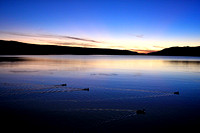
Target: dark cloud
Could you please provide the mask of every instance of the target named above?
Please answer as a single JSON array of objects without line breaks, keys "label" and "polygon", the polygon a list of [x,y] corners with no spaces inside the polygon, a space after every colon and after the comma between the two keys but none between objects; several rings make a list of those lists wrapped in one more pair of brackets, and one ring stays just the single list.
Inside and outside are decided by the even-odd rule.
[{"label": "dark cloud", "polygon": [[55,41],[49,41],[38,39],[37,40],[39,41],[48,43],[56,45],[70,46],[84,47],[97,47],[97,45],[84,43],[69,42]]},{"label": "dark cloud", "polygon": [[89,44],[79,43],[75,43],[61,42],[54,42],[54,44],[61,45],[70,46],[68,45],[73,46],[71,45],[75,46],[86,47],[96,47],[96,45]]},{"label": "dark cloud", "polygon": [[12,35],[20,36],[33,37],[39,37],[48,38],[63,39],[69,39],[83,41],[97,43],[102,43],[102,42],[94,40],[83,38],[68,36],[60,35],[46,34],[26,34],[22,33],[12,32],[0,31],[1,34],[5,34]]},{"label": "dark cloud", "polygon": [[49,35],[47,34],[43,35],[45,34],[41,34],[38,36],[49,38],[56,38],[69,39],[83,41],[91,42],[98,43],[102,43],[102,42],[94,40],[82,38],[76,37],[67,36],[59,35]]}]

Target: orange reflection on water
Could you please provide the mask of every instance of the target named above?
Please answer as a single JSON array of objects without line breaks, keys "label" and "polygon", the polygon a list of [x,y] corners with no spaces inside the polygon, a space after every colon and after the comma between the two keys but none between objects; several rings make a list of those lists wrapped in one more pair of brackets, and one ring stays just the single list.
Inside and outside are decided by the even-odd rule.
[{"label": "orange reflection on water", "polygon": [[1,61],[0,64],[0,72],[2,73],[9,72],[13,73],[26,72],[30,72],[35,73],[33,72],[44,71],[42,72],[49,71],[70,71],[75,72],[73,71],[82,72],[113,72],[111,71],[120,72],[129,72],[133,71],[148,72],[160,72],[165,71],[163,72],[174,71],[189,71],[200,72],[199,68],[200,64],[199,60],[193,61],[195,60],[173,60],[159,59],[153,58],[149,59],[144,56],[131,56],[78,56],[67,55],[63,56],[23,56],[19,58],[23,58],[26,60],[10,61]]}]

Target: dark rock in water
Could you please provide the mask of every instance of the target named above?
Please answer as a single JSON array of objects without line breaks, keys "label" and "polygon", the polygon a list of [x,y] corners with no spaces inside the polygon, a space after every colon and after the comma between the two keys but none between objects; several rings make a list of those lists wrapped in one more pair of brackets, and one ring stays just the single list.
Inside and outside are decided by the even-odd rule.
[{"label": "dark rock in water", "polygon": [[89,91],[89,88],[85,88],[81,90]]},{"label": "dark rock in water", "polygon": [[137,114],[145,114],[145,112],[146,114],[145,109],[141,110],[137,110],[136,113]]},{"label": "dark rock in water", "polygon": [[67,84],[61,84],[61,86],[67,86]]},{"label": "dark rock in water", "polygon": [[174,94],[179,95],[179,91],[175,92],[174,93]]}]

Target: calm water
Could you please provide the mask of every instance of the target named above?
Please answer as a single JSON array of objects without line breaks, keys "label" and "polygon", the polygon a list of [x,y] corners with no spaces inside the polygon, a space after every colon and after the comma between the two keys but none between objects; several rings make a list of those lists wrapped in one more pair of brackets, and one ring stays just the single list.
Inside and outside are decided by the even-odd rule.
[{"label": "calm water", "polygon": [[[166,131],[188,129],[188,130],[197,129],[200,123],[200,57],[154,56],[106,56],[90,55],[86,56],[72,55],[50,55],[46,56],[0,56],[0,96],[1,120],[5,126],[13,127],[16,131],[27,132],[133,132],[137,131],[144,132],[162,132]],[[136,112],[141,109],[145,109],[146,114],[137,114]],[[68,86],[62,86],[65,82]],[[179,91],[179,95],[173,93]],[[83,88],[89,88],[89,90]]]}]

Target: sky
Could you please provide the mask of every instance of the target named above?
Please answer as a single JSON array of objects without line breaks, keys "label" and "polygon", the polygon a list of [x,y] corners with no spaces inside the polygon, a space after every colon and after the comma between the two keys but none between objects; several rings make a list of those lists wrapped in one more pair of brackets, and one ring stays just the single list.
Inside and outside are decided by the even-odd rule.
[{"label": "sky", "polygon": [[102,48],[125,49],[145,53],[160,50],[164,48],[175,46],[200,46],[200,0],[0,0],[0,40],[11,40],[31,43],[69,46]]}]

